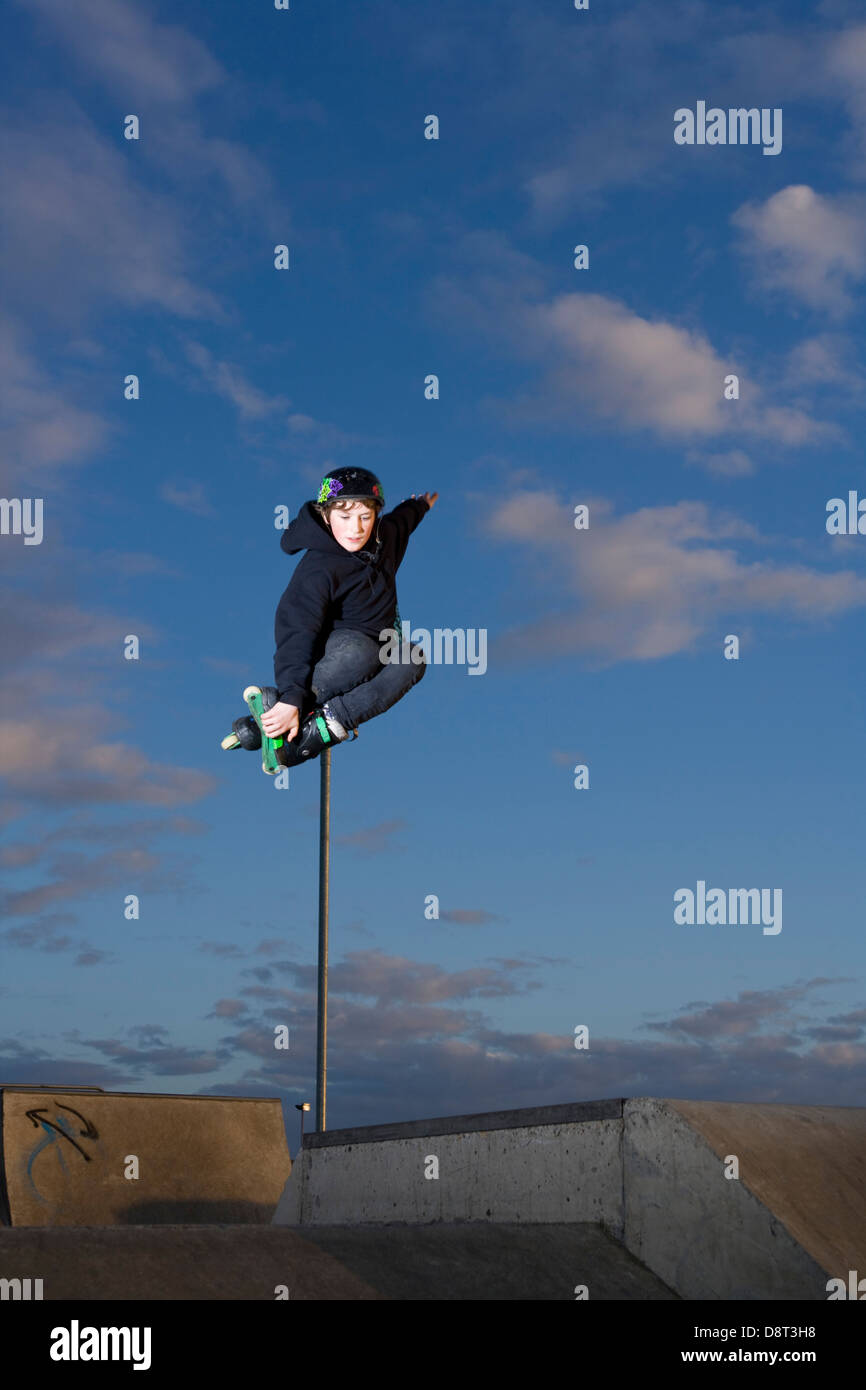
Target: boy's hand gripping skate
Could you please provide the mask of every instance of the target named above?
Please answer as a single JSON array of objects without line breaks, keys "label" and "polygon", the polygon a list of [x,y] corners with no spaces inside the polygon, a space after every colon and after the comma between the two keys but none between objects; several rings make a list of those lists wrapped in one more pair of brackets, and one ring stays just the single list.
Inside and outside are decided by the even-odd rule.
[{"label": "boy's hand gripping skate", "polygon": [[280,736],[272,738],[266,733],[262,723],[263,715],[279,701],[276,688],[252,686],[245,688],[244,697],[251,714],[234,721],[231,734],[222,740],[221,745],[223,749],[243,748],[249,751],[262,750],[262,770],[270,775],[276,775],[286,764],[279,759],[278,750],[284,747],[285,740]]}]

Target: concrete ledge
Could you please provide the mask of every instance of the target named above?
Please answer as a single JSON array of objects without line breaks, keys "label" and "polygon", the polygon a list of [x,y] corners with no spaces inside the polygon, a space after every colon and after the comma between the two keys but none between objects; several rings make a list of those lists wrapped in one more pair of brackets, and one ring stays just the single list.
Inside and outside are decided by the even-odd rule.
[{"label": "concrete ledge", "polygon": [[588,1102],[583,1102],[445,1117],[311,1133],[304,1136],[303,1148],[346,1147],[392,1139],[401,1139],[449,1134],[486,1132],[503,1129],[535,1128],[540,1126],[585,1123],[605,1119],[621,1120],[624,1101],[620,1098]]}]

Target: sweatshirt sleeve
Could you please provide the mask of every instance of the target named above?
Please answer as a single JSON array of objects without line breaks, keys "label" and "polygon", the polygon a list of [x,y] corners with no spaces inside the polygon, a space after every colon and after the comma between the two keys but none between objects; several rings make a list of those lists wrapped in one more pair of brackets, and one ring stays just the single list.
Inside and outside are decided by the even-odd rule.
[{"label": "sweatshirt sleeve", "polygon": [[281,701],[301,708],[310,688],[315,646],[327,615],[331,599],[329,578],[326,573],[313,569],[305,570],[303,561],[298,566],[280,600],[275,617],[275,632],[276,650],[274,660],[275,681]]},{"label": "sweatshirt sleeve", "polygon": [[392,529],[396,546],[396,561],[398,565],[402,559],[410,536],[430,509],[429,504],[422,498],[409,498],[400,503],[382,518],[382,524],[388,526]]}]

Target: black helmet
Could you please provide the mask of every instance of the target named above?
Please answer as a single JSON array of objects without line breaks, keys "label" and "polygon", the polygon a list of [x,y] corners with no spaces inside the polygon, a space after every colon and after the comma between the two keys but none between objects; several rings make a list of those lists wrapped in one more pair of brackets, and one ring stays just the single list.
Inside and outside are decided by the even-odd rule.
[{"label": "black helmet", "polygon": [[363,468],[347,467],[336,469],[323,478],[316,502],[320,505],[339,499],[353,500],[372,499],[379,501],[383,508],[385,501],[381,483],[373,473]]}]

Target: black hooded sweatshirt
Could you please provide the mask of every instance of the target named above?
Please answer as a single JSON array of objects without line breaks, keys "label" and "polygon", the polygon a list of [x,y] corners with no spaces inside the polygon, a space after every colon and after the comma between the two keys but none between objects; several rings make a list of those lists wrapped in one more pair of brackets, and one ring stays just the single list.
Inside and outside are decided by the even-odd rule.
[{"label": "black hooded sweatshirt", "polygon": [[309,695],[312,670],[322,654],[331,629],[349,628],[359,630],[378,641],[381,631],[393,626],[397,615],[396,572],[405,554],[410,536],[430,507],[423,498],[409,498],[379,518],[369,541],[359,551],[350,552],[341,546],[308,501],[281,536],[281,549],[289,555],[306,550],[281,598],[275,618],[275,681],[281,701],[302,709]]}]

